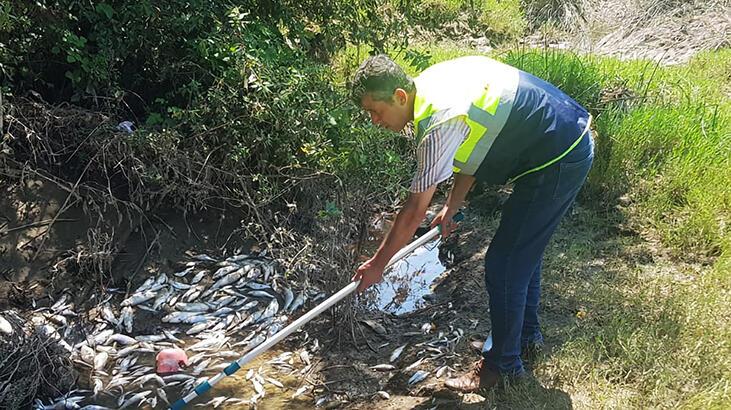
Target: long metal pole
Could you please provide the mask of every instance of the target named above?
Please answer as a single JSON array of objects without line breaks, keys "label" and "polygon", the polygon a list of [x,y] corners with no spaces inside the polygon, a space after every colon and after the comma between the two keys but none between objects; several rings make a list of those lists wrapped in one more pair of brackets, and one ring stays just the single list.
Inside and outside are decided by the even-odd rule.
[{"label": "long metal pole", "polygon": [[[354,291],[361,282],[352,282],[311,310],[274,335],[266,340],[244,356],[230,364],[220,373],[209,380],[200,384],[190,393],[172,404],[170,410],[180,410],[197,397],[209,390],[224,378],[233,374],[246,364],[301,327],[324,311],[340,301]],[[436,226],[419,238],[397,252],[386,265],[387,268],[403,258],[417,248],[430,241],[440,233],[440,226]],[[460,222],[463,218],[462,213],[457,213],[453,219]]]}]

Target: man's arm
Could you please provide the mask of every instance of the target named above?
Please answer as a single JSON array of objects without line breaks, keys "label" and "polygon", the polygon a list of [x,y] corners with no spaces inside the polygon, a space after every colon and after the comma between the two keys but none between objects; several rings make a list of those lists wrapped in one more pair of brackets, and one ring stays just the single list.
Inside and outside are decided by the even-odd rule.
[{"label": "man's arm", "polygon": [[453,185],[446,202],[444,206],[437,216],[432,220],[431,227],[441,224],[441,228],[442,238],[446,238],[453,230],[455,226],[453,219],[454,214],[458,212],[464,201],[467,194],[475,182],[475,176],[456,173],[454,177]]},{"label": "man's arm", "polygon": [[419,225],[423,219],[436,189],[436,185],[429,187],[425,192],[410,193],[403,207],[398,213],[393,225],[372,258],[361,265],[352,280],[362,280],[358,288],[359,292],[380,281],[386,265],[395,254],[410,241]]}]

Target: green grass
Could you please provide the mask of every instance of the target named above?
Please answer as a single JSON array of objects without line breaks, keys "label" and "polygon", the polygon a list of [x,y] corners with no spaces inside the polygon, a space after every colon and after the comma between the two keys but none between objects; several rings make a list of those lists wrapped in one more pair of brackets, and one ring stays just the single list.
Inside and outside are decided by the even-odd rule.
[{"label": "green grass", "polygon": [[[596,119],[597,159],[580,202],[589,208],[560,232],[548,252],[545,272],[546,311],[555,315],[547,324],[548,338],[559,344],[554,353],[537,367],[538,384],[511,390],[494,400],[512,407],[553,407],[535,396],[551,401],[557,390],[568,392],[575,407],[590,408],[731,408],[731,174],[731,49],[699,54],[685,66],[663,67],[648,61],[626,61],[552,51],[521,50],[492,55],[556,84],[591,110]],[[472,52],[461,48],[428,46],[415,49],[433,63]],[[627,238],[616,233],[618,224],[639,234]],[[401,54],[398,59],[413,74],[419,72]]]}]

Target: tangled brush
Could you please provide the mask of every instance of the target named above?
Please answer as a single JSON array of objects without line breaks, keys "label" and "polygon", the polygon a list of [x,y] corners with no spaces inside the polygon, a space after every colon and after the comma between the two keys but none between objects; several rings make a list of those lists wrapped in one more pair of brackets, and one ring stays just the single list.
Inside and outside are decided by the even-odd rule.
[{"label": "tangled brush", "polygon": [[18,315],[14,310],[0,311],[0,408],[7,409],[25,408],[31,404],[34,398],[43,398],[54,397],[71,389],[75,382],[76,374],[71,365],[68,352],[59,344],[55,330],[51,333],[48,327],[42,326],[35,327]]}]

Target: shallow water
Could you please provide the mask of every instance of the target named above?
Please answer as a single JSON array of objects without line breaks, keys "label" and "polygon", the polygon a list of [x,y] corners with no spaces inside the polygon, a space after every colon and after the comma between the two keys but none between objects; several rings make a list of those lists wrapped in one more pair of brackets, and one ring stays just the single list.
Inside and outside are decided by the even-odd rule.
[{"label": "shallow water", "polygon": [[384,280],[369,291],[372,305],[381,310],[398,315],[414,311],[430,304],[424,297],[432,294],[435,283],[440,276],[446,269],[439,259],[439,239],[418,248],[411,254],[393,265],[384,275]]}]

